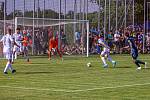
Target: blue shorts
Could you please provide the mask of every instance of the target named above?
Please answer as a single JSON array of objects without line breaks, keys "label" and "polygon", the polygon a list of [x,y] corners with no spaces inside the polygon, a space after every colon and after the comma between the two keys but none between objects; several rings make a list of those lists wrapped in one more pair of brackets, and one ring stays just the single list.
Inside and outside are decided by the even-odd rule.
[{"label": "blue shorts", "polygon": [[96,46],[97,52],[99,55],[101,51],[101,48],[98,46]]},{"label": "blue shorts", "polygon": [[138,55],[138,50],[134,49],[132,49],[131,54],[132,54],[132,58],[135,59],[137,59]]}]

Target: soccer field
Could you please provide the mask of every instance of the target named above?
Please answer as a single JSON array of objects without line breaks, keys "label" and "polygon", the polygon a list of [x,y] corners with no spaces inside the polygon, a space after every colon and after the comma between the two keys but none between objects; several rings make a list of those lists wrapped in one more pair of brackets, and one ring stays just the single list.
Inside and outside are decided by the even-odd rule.
[{"label": "soccer field", "polygon": [[[112,58],[118,62],[116,68],[112,68],[110,63],[110,67],[105,69],[102,67],[102,63],[98,55],[87,57],[64,57],[64,61],[62,61],[58,58],[53,59],[49,62],[46,57],[31,57],[31,63],[27,63],[22,59],[17,60],[13,66],[17,71],[14,75],[9,72],[8,76],[3,74],[3,70],[5,65],[4,61],[0,61],[1,65],[0,66],[0,100],[150,100],[150,68],[149,64],[147,69],[143,69],[139,71],[136,70],[136,66],[132,62],[130,55],[112,55]],[[150,55],[140,55],[140,59],[147,61],[150,65]],[[92,67],[87,67],[86,64],[91,61]]]}]

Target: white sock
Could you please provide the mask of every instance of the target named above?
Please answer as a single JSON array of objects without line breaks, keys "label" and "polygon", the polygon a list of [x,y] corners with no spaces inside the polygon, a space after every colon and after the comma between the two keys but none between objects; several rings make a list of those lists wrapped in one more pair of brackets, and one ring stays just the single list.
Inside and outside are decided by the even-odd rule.
[{"label": "white sock", "polygon": [[12,62],[14,62],[14,54],[12,54]]},{"label": "white sock", "polygon": [[8,68],[9,68],[10,64],[8,61],[4,70],[4,72],[7,72]]},{"label": "white sock", "polygon": [[104,65],[108,65],[106,63],[105,57],[101,57],[102,61]]},{"label": "white sock", "polygon": [[15,59],[17,59],[17,52],[15,52]]}]

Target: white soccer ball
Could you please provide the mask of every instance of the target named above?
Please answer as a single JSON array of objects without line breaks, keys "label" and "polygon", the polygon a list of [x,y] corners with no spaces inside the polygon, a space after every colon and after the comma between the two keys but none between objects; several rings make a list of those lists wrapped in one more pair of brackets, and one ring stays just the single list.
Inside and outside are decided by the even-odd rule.
[{"label": "white soccer ball", "polygon": [[89,63],[91,62],[87,63],[87,67],[91,67],[91,63]]}]

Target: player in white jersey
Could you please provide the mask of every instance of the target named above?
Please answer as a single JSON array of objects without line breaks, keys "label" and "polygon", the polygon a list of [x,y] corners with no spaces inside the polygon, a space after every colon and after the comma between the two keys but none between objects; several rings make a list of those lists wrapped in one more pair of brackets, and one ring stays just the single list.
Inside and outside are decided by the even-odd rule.
[{"label": "player in white jersey", "polygon": [[102,60],[104,68],[108,67],[108,63],[107,65],[105,58],[106,59],[112,63],[114,68],[116,65],[116,61],[112,60],[112,58],[110,56],[110,48],[104,40],[104,39],[101,35],[100,38],[98,40],[98,45],[103,47],[103,51],[101,52],[100,56]]},{"label": "player in white jersey", "polygon": [[3,53],[6,59],[7,59],[7,63],[5,69],[4,70],[4,74],[8,74],[7,71],[9,68],[13,74],[14,73],[17,71],[13,69],[12,66],[12,51],[13,45],[17,45],[13,39],[11,35],[11,29],[8,29],[7,32],[7,34],[3,36],[1,40],[0,41],[1,42],[3,42]]},{"label": "player in white jersey", "polygon": [[15,45],[14,45],[12,58],[12,62],[14,62],[14,58],[17,59],[17,53],[22,53],[22,41],[23,37],[20,31],[20,28],[17,28],[16,31],[17,32],[13,34],[14,41],[15,41],[18,46],[19,44],[19,47],[18,47]]}]

